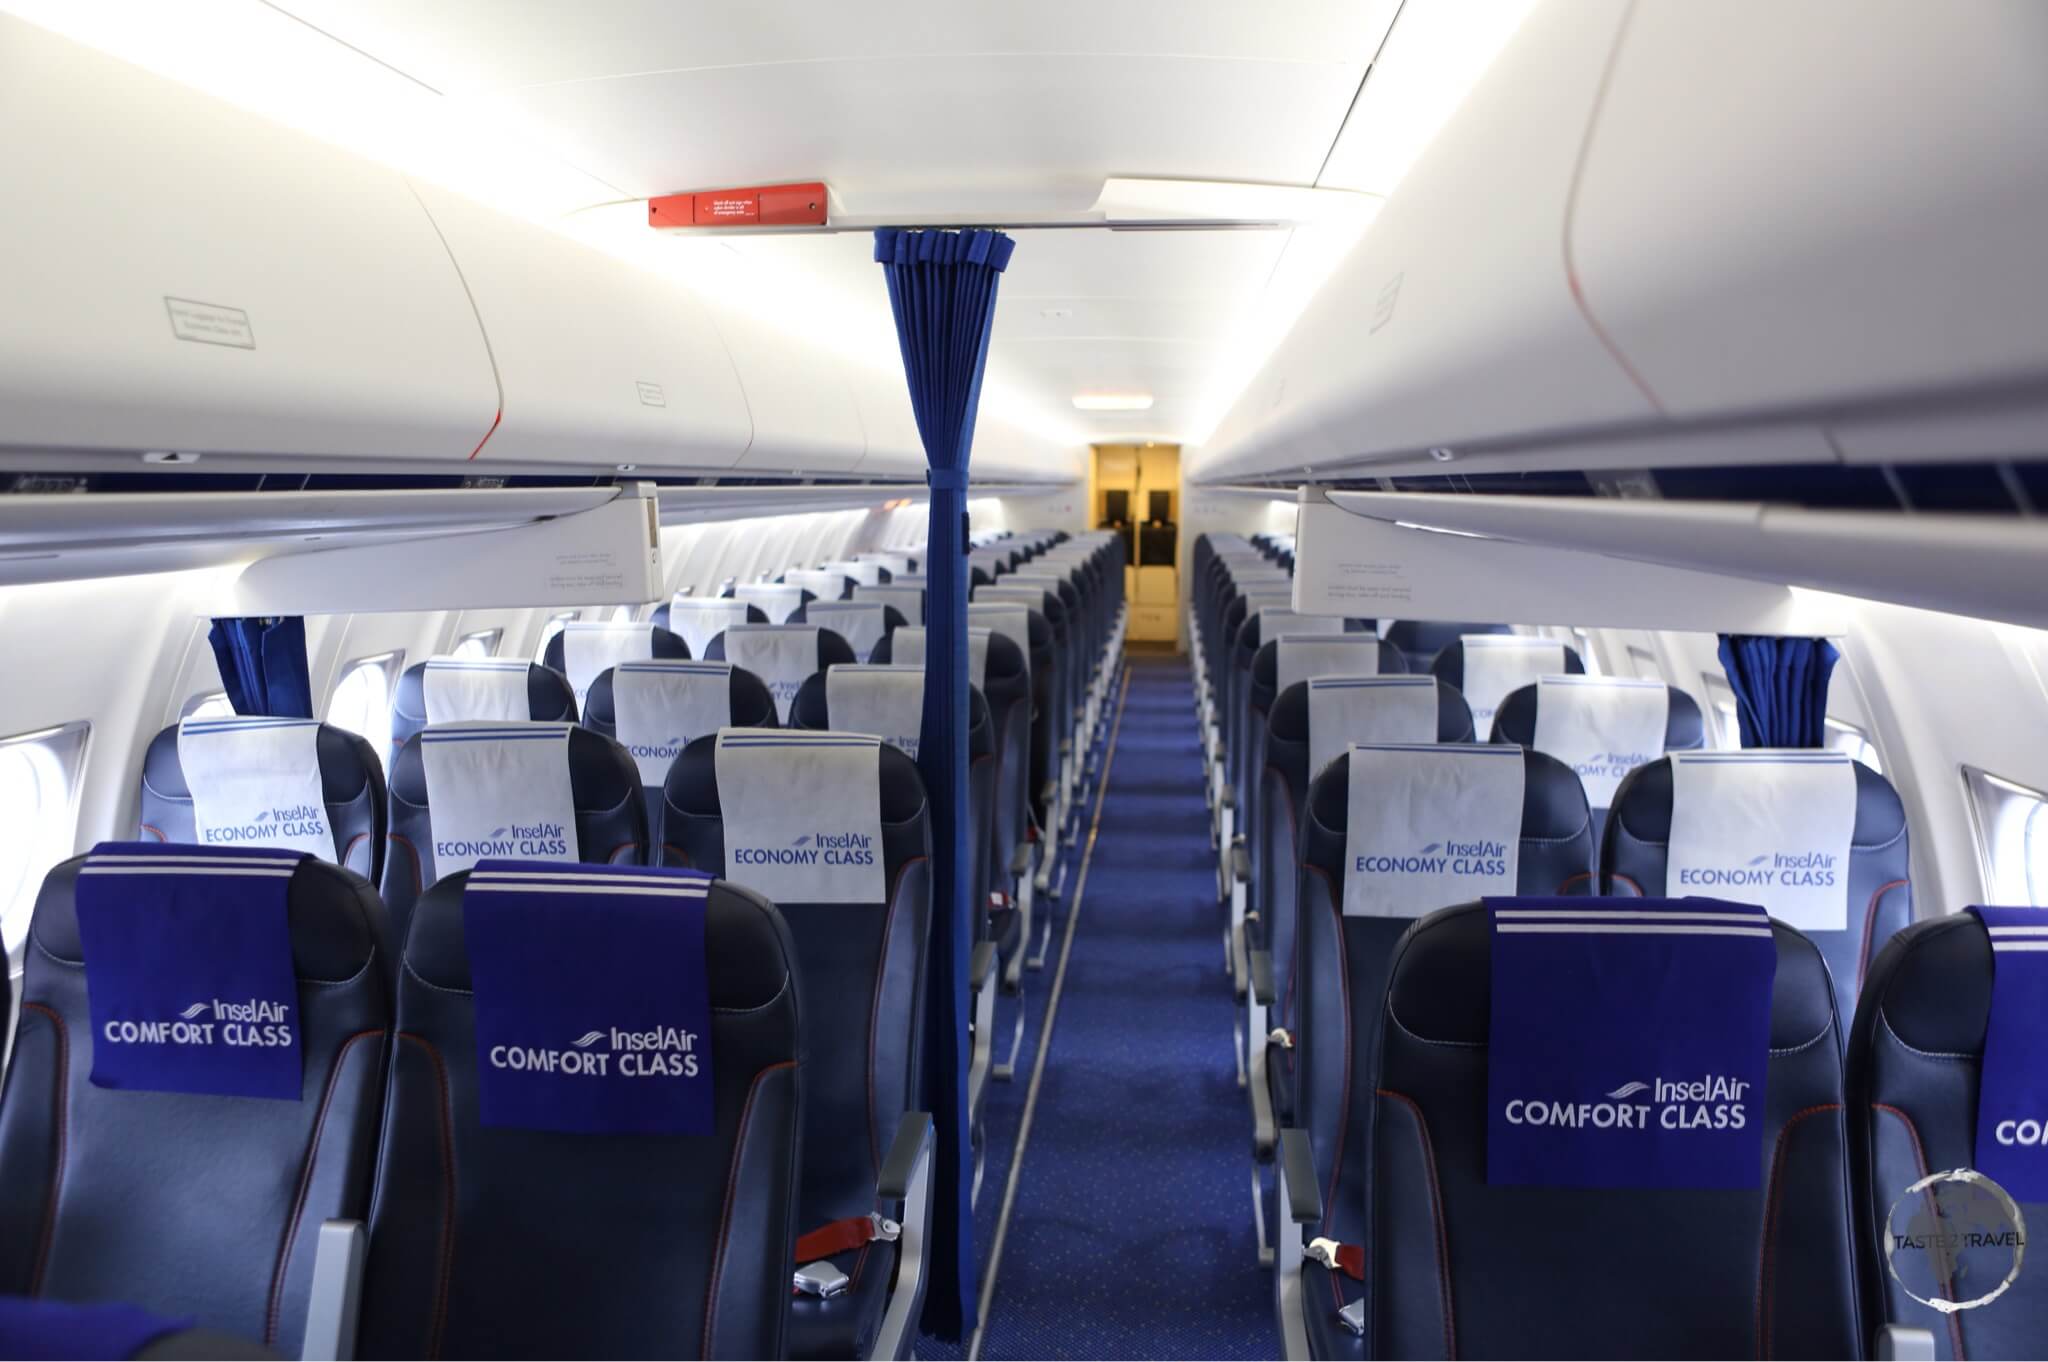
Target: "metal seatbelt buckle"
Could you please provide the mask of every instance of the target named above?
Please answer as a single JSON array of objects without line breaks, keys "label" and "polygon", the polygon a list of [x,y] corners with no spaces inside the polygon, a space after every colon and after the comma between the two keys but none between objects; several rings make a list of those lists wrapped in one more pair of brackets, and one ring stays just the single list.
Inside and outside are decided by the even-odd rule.
[{"label": "metal seatbelt buckle", "polygon": [[1326,1268],[1335,1270],[1337,1266],[1337,1255],[1341,1246],[1338,1241],[1325,1237],[1318,1237],[1311,1240],[1304,1249],[1304,1257]]},{"label": "metal seatbelt buckle", "polygon": [[793,1288],[796,1293],[823,1298],[831,1298],[843,1292],[850,1283],[850,1278],[827,1260],[799,1267],[793,1274]]},{"label": "metal seatbelt buckle", "polygon": [[1289,1031],[1283,1027],[1276,1027],[1271,1030],[1267,1038],[1269,1045],[1277,1045],[1281,1048],[1291,1050],[1294,1046],[1294,1041]]},{"label": "metal seatbelt buckle", "polygon": [[873,1228],[871,1241],[894,1242],[899,1240],[901,1233],[900,1223],[875,1212],[870,1212],[868,1217]]}]

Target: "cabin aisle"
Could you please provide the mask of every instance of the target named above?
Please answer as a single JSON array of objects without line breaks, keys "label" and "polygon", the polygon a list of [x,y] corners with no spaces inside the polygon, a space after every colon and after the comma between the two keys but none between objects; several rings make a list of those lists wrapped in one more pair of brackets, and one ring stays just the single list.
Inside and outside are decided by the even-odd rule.
[{"label": "cabin aisle", "polygon": [[[1099,830],[1082,893],[1064,988],[983,1341],[983,1358],[1255,1358],[1277,1356],[1270,1274],[1257,1266],[1248,1200],[1249,1115],[1231,1054],[1233,1002],[1225,966],[1188,664],[1181,658],[1134,655]],[[983,1207],[1003,1191],[992,1168]]]}]

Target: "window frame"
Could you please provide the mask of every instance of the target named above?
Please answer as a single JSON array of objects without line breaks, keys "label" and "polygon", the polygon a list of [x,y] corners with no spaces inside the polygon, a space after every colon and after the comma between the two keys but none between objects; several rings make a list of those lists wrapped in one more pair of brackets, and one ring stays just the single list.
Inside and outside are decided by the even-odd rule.
[{"label": "window frame", "polygon": [[[327,697],[321,722],[333,725],[362,738],[376,750],[380,762],[386,760],[390,749],[390,722],[398,681],[402,674],[406,652],[402,647],[351,659],[339,667],[337,678]],[[345,684],[361,669],[374,666],[383,672],[385,725],[379,742],[377,735],[363,733],[347,724],[337,723],[335,719],[335,702]]]},{"label": "window frame", "polygon": [[[0,942],[11,960],[26,941],[30,921],[21,909],[32,910],[43,879],[50,869],[76,852],[82,790],[91,752],[93,728],[91,721],[81,719],[0,737],[0,751],[31,745],[43,751],[63,783],[63,807],[43,816],[38,802],[38,819],[48,816],[51,842],[37,850],[25,834],[10,834],[9,844],[29,847],[20,881],[8,890],[8,897],[0,903]],[[21,924],[18,935],[13,929],[17,920]]]},{"label": "window frame", "polygon": [[484,641],[484,650],[479,657],[483,659],[495,658],[502,644],[505,631],[502,626],[467,633],[458,638],[450,651],[451,656],[466,656],[461,650],[469,644],[480,640]]},{"label": "window frame", "polygon": [[[2048,793],[1966,763],[1960,767],[1971,828],[1978,856],[1985,903],[2048,907],[2048,866],[2036,884],[2031,848],[2036,836],[2048,836]],[[2016,865],[2010,872],[2000,869],[2000,845],[2015,822],[2021,841]],[[2017,886],[2007,884],[2016,875]]]}]

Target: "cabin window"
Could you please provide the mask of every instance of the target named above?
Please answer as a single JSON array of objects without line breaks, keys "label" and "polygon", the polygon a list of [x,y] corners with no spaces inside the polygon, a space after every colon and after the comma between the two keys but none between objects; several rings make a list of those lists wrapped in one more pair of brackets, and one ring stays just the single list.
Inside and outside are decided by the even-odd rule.
[{"label": "cabin window", "polygon": [[544,660],[548,644],[555,637],[562,632],[567,623],[577,619],[579,612],[572,610],[554,614],[544,626],[534,652],[534,660],[539,662]]},{"label": "cabin window", "polygon": [[1604,674],[1595,645],[1595,641],[1589,630],[1575,627],[1570,630],[1571,644],[1580,655],[1587,675],[1599,676]]},{"label": "cabin window", "polygon": [[0,841],[0,936],[10,956],[19,950],[29,925],[35,900],[46,871],[73,852],[76,833],[76,798],[90,726],[81,722],[0,739],[0,823],[8,832]]},{"label": "cabin window", "polygon": [[391,738],[391,702],[393,683],[402,663],[403,652],[395,651],[357,659],[347,664],[329,702],[327,722],[361,736],[381,755],[389,750]]},{"label": "cabin window", "polygon": [[1850,723],[1830,717],[1825,720],[1829,748],[1846,754],[1879,774],[1883,774],[1883,766],[1876,747],[1864,730]]},{"label": "cabin window", "polygon": [[495,656],[503,634],[502,627],[470,633],[462,637],[453,650],[453,656],[464,659],[481,660]]},{"label": "cabin window", "polygon": [[629,604],[618,605],[610,617],[610,623],[618,624],[634,622],[635,607]]},{"label": "cabin window", "polygon": [[181,712],[181,718],[206,719],[233,717],[235,712],[224,690],[192,696],[185,704]]},{"label": "cabin window", "polygon": [[1988,901],[2005,905],[2048,906],[2048,795],[1979,770],[1965,766],[1964,773],[1971,800]]},{"label": "cabin window", "polygon": [[1637,679],[1662,680],[1662,674],[1656,658],[1652,652],[1634,645],[1628,645],[1626,651],[1629,659],[1632,676]]}]

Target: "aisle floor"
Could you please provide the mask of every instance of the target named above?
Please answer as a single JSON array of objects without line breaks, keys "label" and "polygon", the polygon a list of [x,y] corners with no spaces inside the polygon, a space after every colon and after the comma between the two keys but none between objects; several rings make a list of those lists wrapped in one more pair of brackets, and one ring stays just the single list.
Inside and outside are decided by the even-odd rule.
[{"label": "aisle floor", "polygon": [[[1249,1118],[1231,1052],[1233,1001],[1224,962],[1189,670],[1184,658],[1133,655],[1096,843],[1083,888],[1064,988],[982,1345],[983,1358],[1257,1358],[1277,1355],[1269,1273],[1257,1267],[1248,1191]],[[977,1216],[978,1242],[985,1261],[1016,1127],[1006,1121]],[[1055,957],[1035,983],[1030,1025],[1035,1033],[1053,980]],[[1020,1065],[1014,1098],[1022,1098],[1029,1071]]]}]

